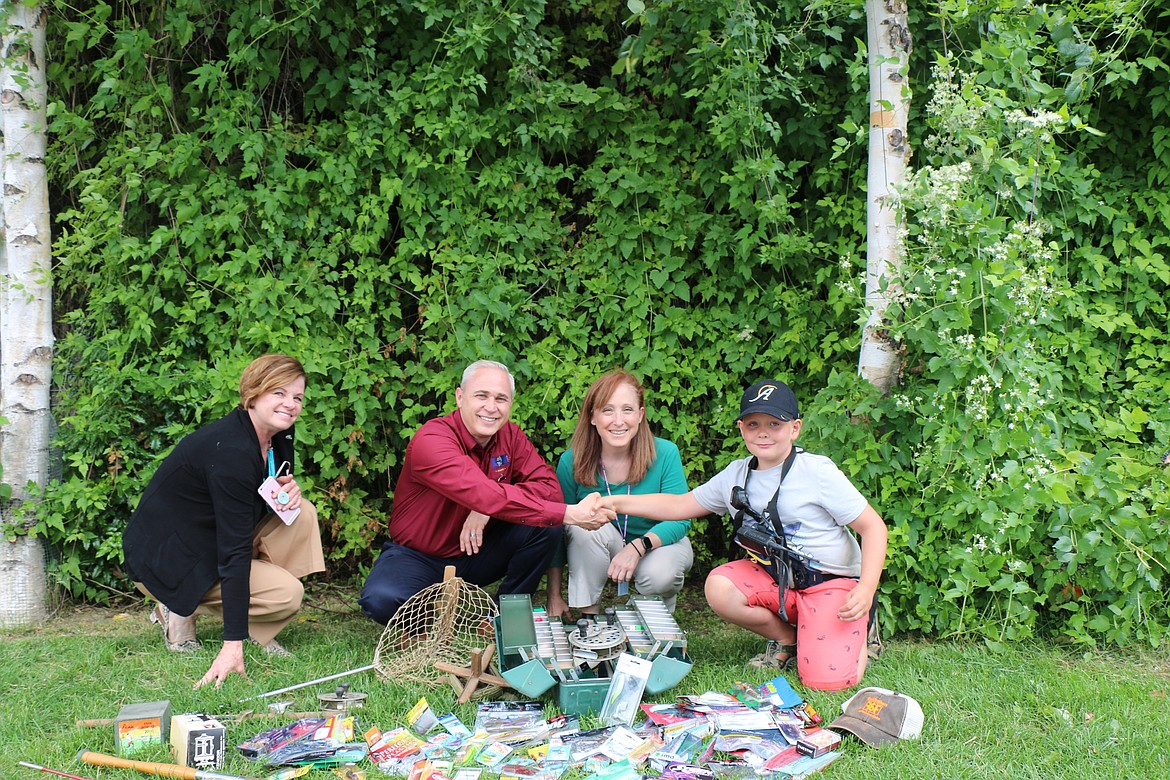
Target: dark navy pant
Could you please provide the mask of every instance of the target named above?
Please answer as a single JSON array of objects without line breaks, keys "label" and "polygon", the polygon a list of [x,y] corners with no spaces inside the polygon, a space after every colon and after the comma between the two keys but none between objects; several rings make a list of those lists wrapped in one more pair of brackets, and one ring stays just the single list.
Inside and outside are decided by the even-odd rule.
[{"label": "dark navy pant", "polygon": [[455,566],[457,576],[468,582],[482,587],[502,579],[497,594],[533,593],[539,585],[555,550],[561,543],[563,527],[544,528],[504,522],[491,522],[485,531],[483,542],[475,555],[460,555],[448,558],[435,557],[406,547],[392,541],[385,543],[365,582],[358,602],[364,613],[384,625],[409,598],[425,588],[442,580],[445,566]]}]

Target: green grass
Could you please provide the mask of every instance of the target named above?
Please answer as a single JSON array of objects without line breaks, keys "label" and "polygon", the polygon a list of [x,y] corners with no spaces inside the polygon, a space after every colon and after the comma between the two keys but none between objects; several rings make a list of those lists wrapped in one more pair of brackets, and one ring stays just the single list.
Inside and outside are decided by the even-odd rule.
[{"label": "green grass", "polygon": [[[989,778],[1093,780],[1106,777],[1165,778],[1170,730],[1170,660],[1163,654],[1079,653],[1034,642],[993,652],[980,643],[930,642],[887,637],[885,654],[868,670],[864,683],[906,692],[921,702],[926,718],[922,739],[877,752],[849,739],[843,756],[825,771],[826,778]],[[268,659],[252,646],[247,650],[248,679],[233,678],[221,688],[192,689],[218,650],[219,625],[202,619],[198,630],[206,649],[190,657],[164,652],[157,627],[147,623],[145,607],[66,609],[43,627],[0,633],[0,690],[3,694],[0,736],[0,778],[50,777],[15,765],[20,759],[94,779],[145,777],[137,772],[85,766],[74,759],[80,749],[113,753],[112,728],[77,728],[76,719],[114,718],[123,704],[168,699],[174,712],[238,713],[258,703],[239,703],[242,698],[371,663],[381,629],[355,612],[355,594],[318,587],[310,590],[310,607],[280,636],[294,659]],[[743,664],[763,643],[744,631],[724,626],[694,594],[680,605],[679,620],[687,630],[695,667],[676,689],[655,699],[665,701],[675,694],[727,689],[736,679],[759,683],[771,676]],[[470,724],[475,705],[454,706],[454,694],[447,686],[423,687],[388,683],[367,672],[348,678],[354,690],[370,694],[360,722],[386,729],[403,724],[405,712],[424,694],[438,715],[453,710]],[[265,774],[236,754],[233,745],[271,725],[255,720],[228,726],[229,760],[221,772],[258,776]],[[848,694],[804,691],[792,673],[788,679],[829,720]],[[288,694],[297,710],[314,709],[317,694],[332,691],[332,683]],[[169,754],[162,750],[137,756],[145,760],[169,761]],[[308,778],[334,777],[320,770]]]}]

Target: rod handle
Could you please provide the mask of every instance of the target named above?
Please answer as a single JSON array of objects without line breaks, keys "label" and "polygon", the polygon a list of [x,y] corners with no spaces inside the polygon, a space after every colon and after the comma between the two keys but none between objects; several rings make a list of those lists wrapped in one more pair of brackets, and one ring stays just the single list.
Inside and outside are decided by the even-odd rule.
[{"label": "rod handle", "polygon": [[91,765],[133,770],[162,777],[173,778],[180,780],[197,780],[197,769],[180,765],[136,760],[90,751],[82,750],[77,756],[77,760]]}]

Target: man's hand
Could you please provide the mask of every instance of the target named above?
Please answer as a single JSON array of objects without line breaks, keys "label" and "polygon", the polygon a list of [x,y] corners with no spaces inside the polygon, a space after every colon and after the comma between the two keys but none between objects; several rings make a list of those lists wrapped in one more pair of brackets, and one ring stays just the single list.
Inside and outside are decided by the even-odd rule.
[{"label": "man's hand", "polygon": [[466,555],[473,555],[478,553],[483,542],[484,532],[489,516],[475,511],[471,511],[465,521],[459,537],[460,549]]},{"label": "man's hand", "polygon": [[225,641],[219,653],[210,668],[200,681],[195,684],[196,689],[214,680],[217,690],[221,686],[224,680],[232,673],[237,673],[246,677],[244,661],[243,641]]},{"label": "man's hand", "polygon": [[575,505],[567,505],[564,517],[564,526],[576,526],[589,530],[594,530],[617,518],[613,509],[602,506],[600,493],[594,492]]}]

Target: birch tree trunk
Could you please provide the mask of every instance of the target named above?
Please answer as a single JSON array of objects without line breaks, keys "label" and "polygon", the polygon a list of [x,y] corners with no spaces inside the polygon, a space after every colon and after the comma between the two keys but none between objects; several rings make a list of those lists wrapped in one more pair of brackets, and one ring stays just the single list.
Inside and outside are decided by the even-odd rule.
[{"label": "birch tree trunk", "polygon": [[[0,505],[0,521],[6,527],[27,527],[33,520],[26,513],[27,484],[46,482],[51,425],[50,398],[52,345],[51,270],[48,193],[44,156],[46,151],[45,6],[0,0],[0,23],[4,24],[0,57],[0,172],[3,239],[0,243],[0,413],[7,421],[0,430],[0,477],[12,492]],[[0,544],[0,625],[9,626],[38,622],[46,615],[47,589],[44,552],[40,541],[20,534],[13,543],[5,538]]]},{"label": "birch tree trunk", "polygon": [[907,166],[911,153],[907,133],[907,121],[911,95],[907,77],[912,38],[907,26],[907,0],[866,0],[870,95],[870,122],[867,191],[866,305],[869,316],[863,330],[859,360],[859,373],[884,394],[898,382],[902,367],[903,347],[888,331],[886,316],[891,294],[897,289],[902,264],[901,217],[893,191],[905,182]]}]

